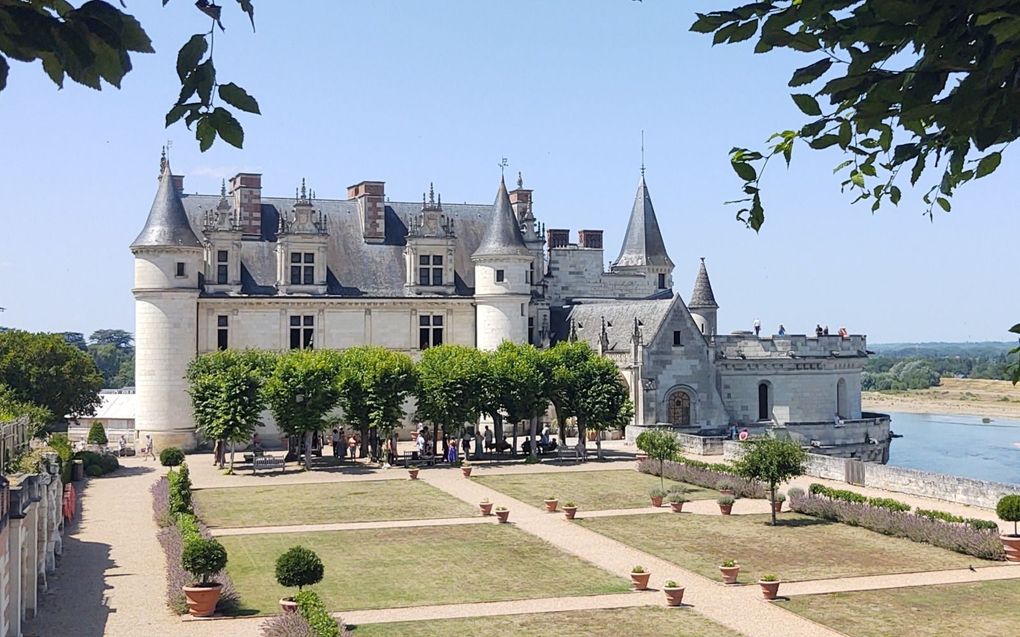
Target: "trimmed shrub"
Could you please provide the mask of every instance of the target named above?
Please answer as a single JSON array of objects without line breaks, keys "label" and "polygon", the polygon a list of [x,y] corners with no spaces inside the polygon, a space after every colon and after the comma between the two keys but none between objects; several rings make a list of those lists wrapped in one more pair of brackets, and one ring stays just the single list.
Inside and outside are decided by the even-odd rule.
[{"label": "trimmed shrub", "polygon": [[107,437],[102,421],[95,421],[91,426],[87,435],[87,439],[86,440],[88,444],[103,445],[109,444]]},{"label": "trimmed shrub", "polygon": [[936,520],[952,523],[962,523],[966,520],[961,516],[955,515],[947,512],[936,510],[929,510],[917,508],[914,512],[916,515]]},{"label": "trimmed shrub", "polygon": [[184,454],[178,447],[167,447],[160,452],[159,459],[162,466],[171,467],[175,467],[181,465],[185,460]]},{"label": "trimmed shrub", "polygon": [[658,487],[654,487],[649,490],[648,495],[653,498],[661,498],[667,496],[667,491]]},{"label": "trimmed shrub", "polygon": [[322,580],[324,569],[321,559],[311,550],[301,546],[296,546],[289,549],[277,558],[275,566],[275,577],[280,586],[289,587],[297,586],[300,591],[303,587],[317,583]]},{"label": "trimmed shrub", "polygon": [[196,578],[201,585],[207,585],[211,583],[211,578],[225,567],[227,560],[227,554],[225,548],[215,539],[196,538],[189,541],[184,544],[181,560],[182,568]]},{"label": "trimmed shrub", "polygon": [[99,477],[105,474],[101,466],[97,465],[87,465],[85,468],[85,473],[90,477]]},{"label": "trimmed shrub", "polygon": [[102,455],[100,458],[100,465],[104,472],[105,473],[109,473],[119,468],[119,462],[115,456],[111,455]]},{"label": "trimmed shrub", "polygon": [[792,500],[805,496],[805,491],[798,487],[794,486],[787,490],[787,496]]},{"label": "trimmed shrub", "polygon": [[902,512],[906,512],[910,511],[912,507],[905,503],[889,498],[877,498],[873,497],[868,499],[867,502],[869,505],[887,509],[893,511]]},{"label": "trimmed shrub", "polygon": [[728,495],[722,495],[717,498],[717,503],[724,506],[727,505],[733,505],[735,501],[734,496]]},{"label": "trimmed shrub", "polygon": [[260,625],[259,634],[262,637],[313,637],[312,628],[306,619],[298,612],[285,612],[268,618]]},{"label": "trimmed shrub", "polygon": [[169,509],[171,514],[175,514],[192,513],[192,504],[190,474],[186,463],[181,463],[179,471],[168,473],[169,487]]},{"label": "trimmed shrub", "polygon": [[314,637],[340,637],[342,633],[342,628],[338,621],[332,617],[319,597],[314,591],[303,591],[298,593],[295,599],[298,605],[298,611],[307,621]]},{"label": "trimmed shrub", "polygon": [[[732,481],[736,496],[747,498],[765,498],[767,494],[766,486],[755,481],[749,481],[739,477],[731,475],[721,469],[733,470],[728,465],[710,464],[678,457],[676,461],[666,461],[663,465],[663,477],[673,480],[711,489],[715,489],[720,479],[726,477]],[[643,460],[638,463],[638,471],[653,475],[659,475],[659,462],[654,460]]]},{"label": "trimmed shrub", "polygon": [[66,434],[62,433],[55,433],[50,435],[47,443],[51,448],[57,452],[62,462],[67,463],[73,458],[73,447]]},{"label": "trimmed shrub", "polygon": [[964,522],[973,528],[977,529],[994,530],[998,533],[999,526],[995,521],[972,518],[968,518]]},{"label": "trimmed shrub", "polygon": [[909,539],[989,560],[1005,560],[1005,554],[997,530],[978,528],[969,524],[952,523],[915,514],[871,505],[867,503],[852,502],[815,495],[808,495],[797,498],[791,498],[790,509],[803,514],[861,527],[887,535]]},{"label": "trimmed shrub", "polygon": [[853,491],[841,489],[833,489],[817,483],[813,483],[810,487],[809,490],[812,495],[823,496],[831,499],[860,504],[866,503],[873,507],[882,508],[897,512],[908,512],[912,509],[911,505],[889,498],[868,497]]},{"label": "trimmed shrub", "polygon": [[1013,535],[1019,535],[1016,523],[1020,522],[1020,495],[1014,494],[1002,497],[998,502],[996,508],[997,515],[1001,520],[1014,523],[1014,531]]}]

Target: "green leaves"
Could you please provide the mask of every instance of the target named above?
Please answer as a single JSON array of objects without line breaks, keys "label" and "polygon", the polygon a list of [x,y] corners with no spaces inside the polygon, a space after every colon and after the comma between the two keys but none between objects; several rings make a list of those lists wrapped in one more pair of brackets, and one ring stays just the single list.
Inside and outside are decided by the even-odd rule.
[{"label": "green leaves", "polygon": [[742,162],[731,161],[731,166],[740,178],[748,182],[753,181],[757,178],[757,174],[754,168],[750,164]]},{"label": "green leaves", "polygon": [[228,143],[238,148],[243,146],[244,133],[240,124],[233,116],[230,112],[218,106],[207,119],[220,137]]},{"label": "green leaves", "polygon": [[5,88],[7,84],[7,80],[9,72],[9,65],[4,56],[0,55],[0,92]]},{"label": "green leaves", "polygon": [[982,158],[978,163],[976,171],[976,178],[980,178],[992,173],[997,169],[1001,162],[1002,157],[1000,152],[994,152]]},{"label": "green leaves", "polygon": [[812,64],[796,70],[788,84],[791,87],[801,86],[813,82],[826,72],[832,65],[832,60],[828,58],[824,58]]},{"label": "green leaves", "polygon": [[187,77],[195,71],[197,66],[208,50],[208,46],[205,34],[195,34],[181,47],[178,53],[176,68],[180,81],[184,83]]},{"label": "green leaves", "polygon": [[218,91],[219,96],[228,104],[246,112],[260,114],[260,110],[256,100],[247,93],[244,89],[233,83],[228,83],[219,86]]},{"label": "green leaves", "polygon": [[799,109],[805,114],[811,116],[820,116],[822,113],[820,106],[815,98],[806,94],[793,94],[791,97]]}]

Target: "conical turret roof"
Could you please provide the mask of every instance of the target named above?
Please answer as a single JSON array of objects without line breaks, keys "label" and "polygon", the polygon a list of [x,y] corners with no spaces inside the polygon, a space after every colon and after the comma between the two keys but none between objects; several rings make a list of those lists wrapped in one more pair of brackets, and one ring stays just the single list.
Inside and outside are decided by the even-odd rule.
[{"label": "conical turret roof", "polygon": [[515,214],[511,205],[505,182],[501,177],[500,185],[495,199],[493,215],[490,223],[486,229],[479,246],[473,254],[473,258],[495,256],[532,256],[525,242]]},{"label": "conical turret roof", "polygon": [[692,293],[688,305],[689,308],[712,308],[716,309],[719,307],[715,299],[705,263],[705,259],[702,256],[700,266]]},{"label": "conical turret roof", "polygon": [[631,267],[656,266],[673,267],[673,263],[667,254],[643,174],[636,195],[620,255],[614,264],[618,267]]},{"label": "conical turret roof", "polygon": [[168,162],[164,159],[162,163],[158,189],[144,227],[132,244],[131,248],[144,247],[201,247],[201,244],[191,227],[179,194],[175,186]]}]

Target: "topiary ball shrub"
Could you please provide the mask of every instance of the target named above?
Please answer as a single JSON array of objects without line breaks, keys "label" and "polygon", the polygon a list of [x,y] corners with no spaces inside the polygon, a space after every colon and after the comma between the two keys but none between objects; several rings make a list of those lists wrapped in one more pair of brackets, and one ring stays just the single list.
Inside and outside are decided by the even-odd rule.
[{"label": "topiary ball shrub", "polygon": [[296,586],[301,590],[303,586],[315,584],[322,580],[324,572],[324,567],[322,562],[315,552],[302,546],[294,546],[278,557],[275,567],[275,576],[277,581],[281,586],[290,587]]},{"label": "topiary ball shrub", "polygon": [[182,552],[181,563],[183,568],[194,576],[199,586],[210,586],[212,576],[221,571],[227,563],[227,554],[225,548],[215,539],[196,538],[186,542]]},{"label": "topiary ball shrub", "polygon": [[115,456],[111,455],[102,455],[100,459],[99,466],[103,469],[104,473],[109,473],[119,468],[119,462]]},{"label": "topiary ball shrub", "polygon": [[1020,494],[1013,494],[1005,496],[998,501],[996,509],[997,516],[1004,521],[1010,521],[1014,523],[1014,536],[1020,536],[1017,527],[1017,523],[1020,522]]},{"label": "topiary ball shrub", "polygon": [[87,465],[85,468],[85,472],[88,476],[93,477],[98,477],[103,475],[104,471],[102,467],[98,464],[94,464],[92,465]]},{"label": "topiary ball shrub", "polygon": [[87,437],[87,444],[104,445],[108,444],[107,436],[103,424],[99,421],[95,421],[90,428]]},{"label": "topiary ball shrub", "polygon": [[160,452],[159,459],[162,466],[171,467],[175,467],[180,465],[184,462],[185,458],[183,451],[176,447],[167,447]]}]

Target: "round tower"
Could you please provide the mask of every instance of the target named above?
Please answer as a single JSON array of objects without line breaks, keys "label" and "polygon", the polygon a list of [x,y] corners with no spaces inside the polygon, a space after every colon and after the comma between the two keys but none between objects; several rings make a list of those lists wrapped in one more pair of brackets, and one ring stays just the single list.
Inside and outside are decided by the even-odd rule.
[{"label": "round tower", "polygon": [[698,327],[706,338],[711,338],[717,334],[717,313],[718,307],[708,275],[704,257],[702,257],[700,266],[688,306],[691,315]]},{"label": "round tower", "polygon": [[526,343],[528,339],[527,327],[531,294],[530,274],[534,258],[527,246],[511,204],[505,182],[501,179],[494,206],[493,217],[477,249],[473,254],[476,308],[476,347],[482,350],[495,350],[505,339],[517,343]]},{"label": "round tower", "polygon": [[138,440],[151,433],[156,450],[171,446],[189,450],[196,446],[195,428],[185,375],[188,364],[196,356],[197,338],[197,301],[199,294],[199,274],[203,266],[203,247],[190,225],[165,155],[161,162],[158,190],[144,228],[130,247],[134,257],[135,336],[136,434]]}]

